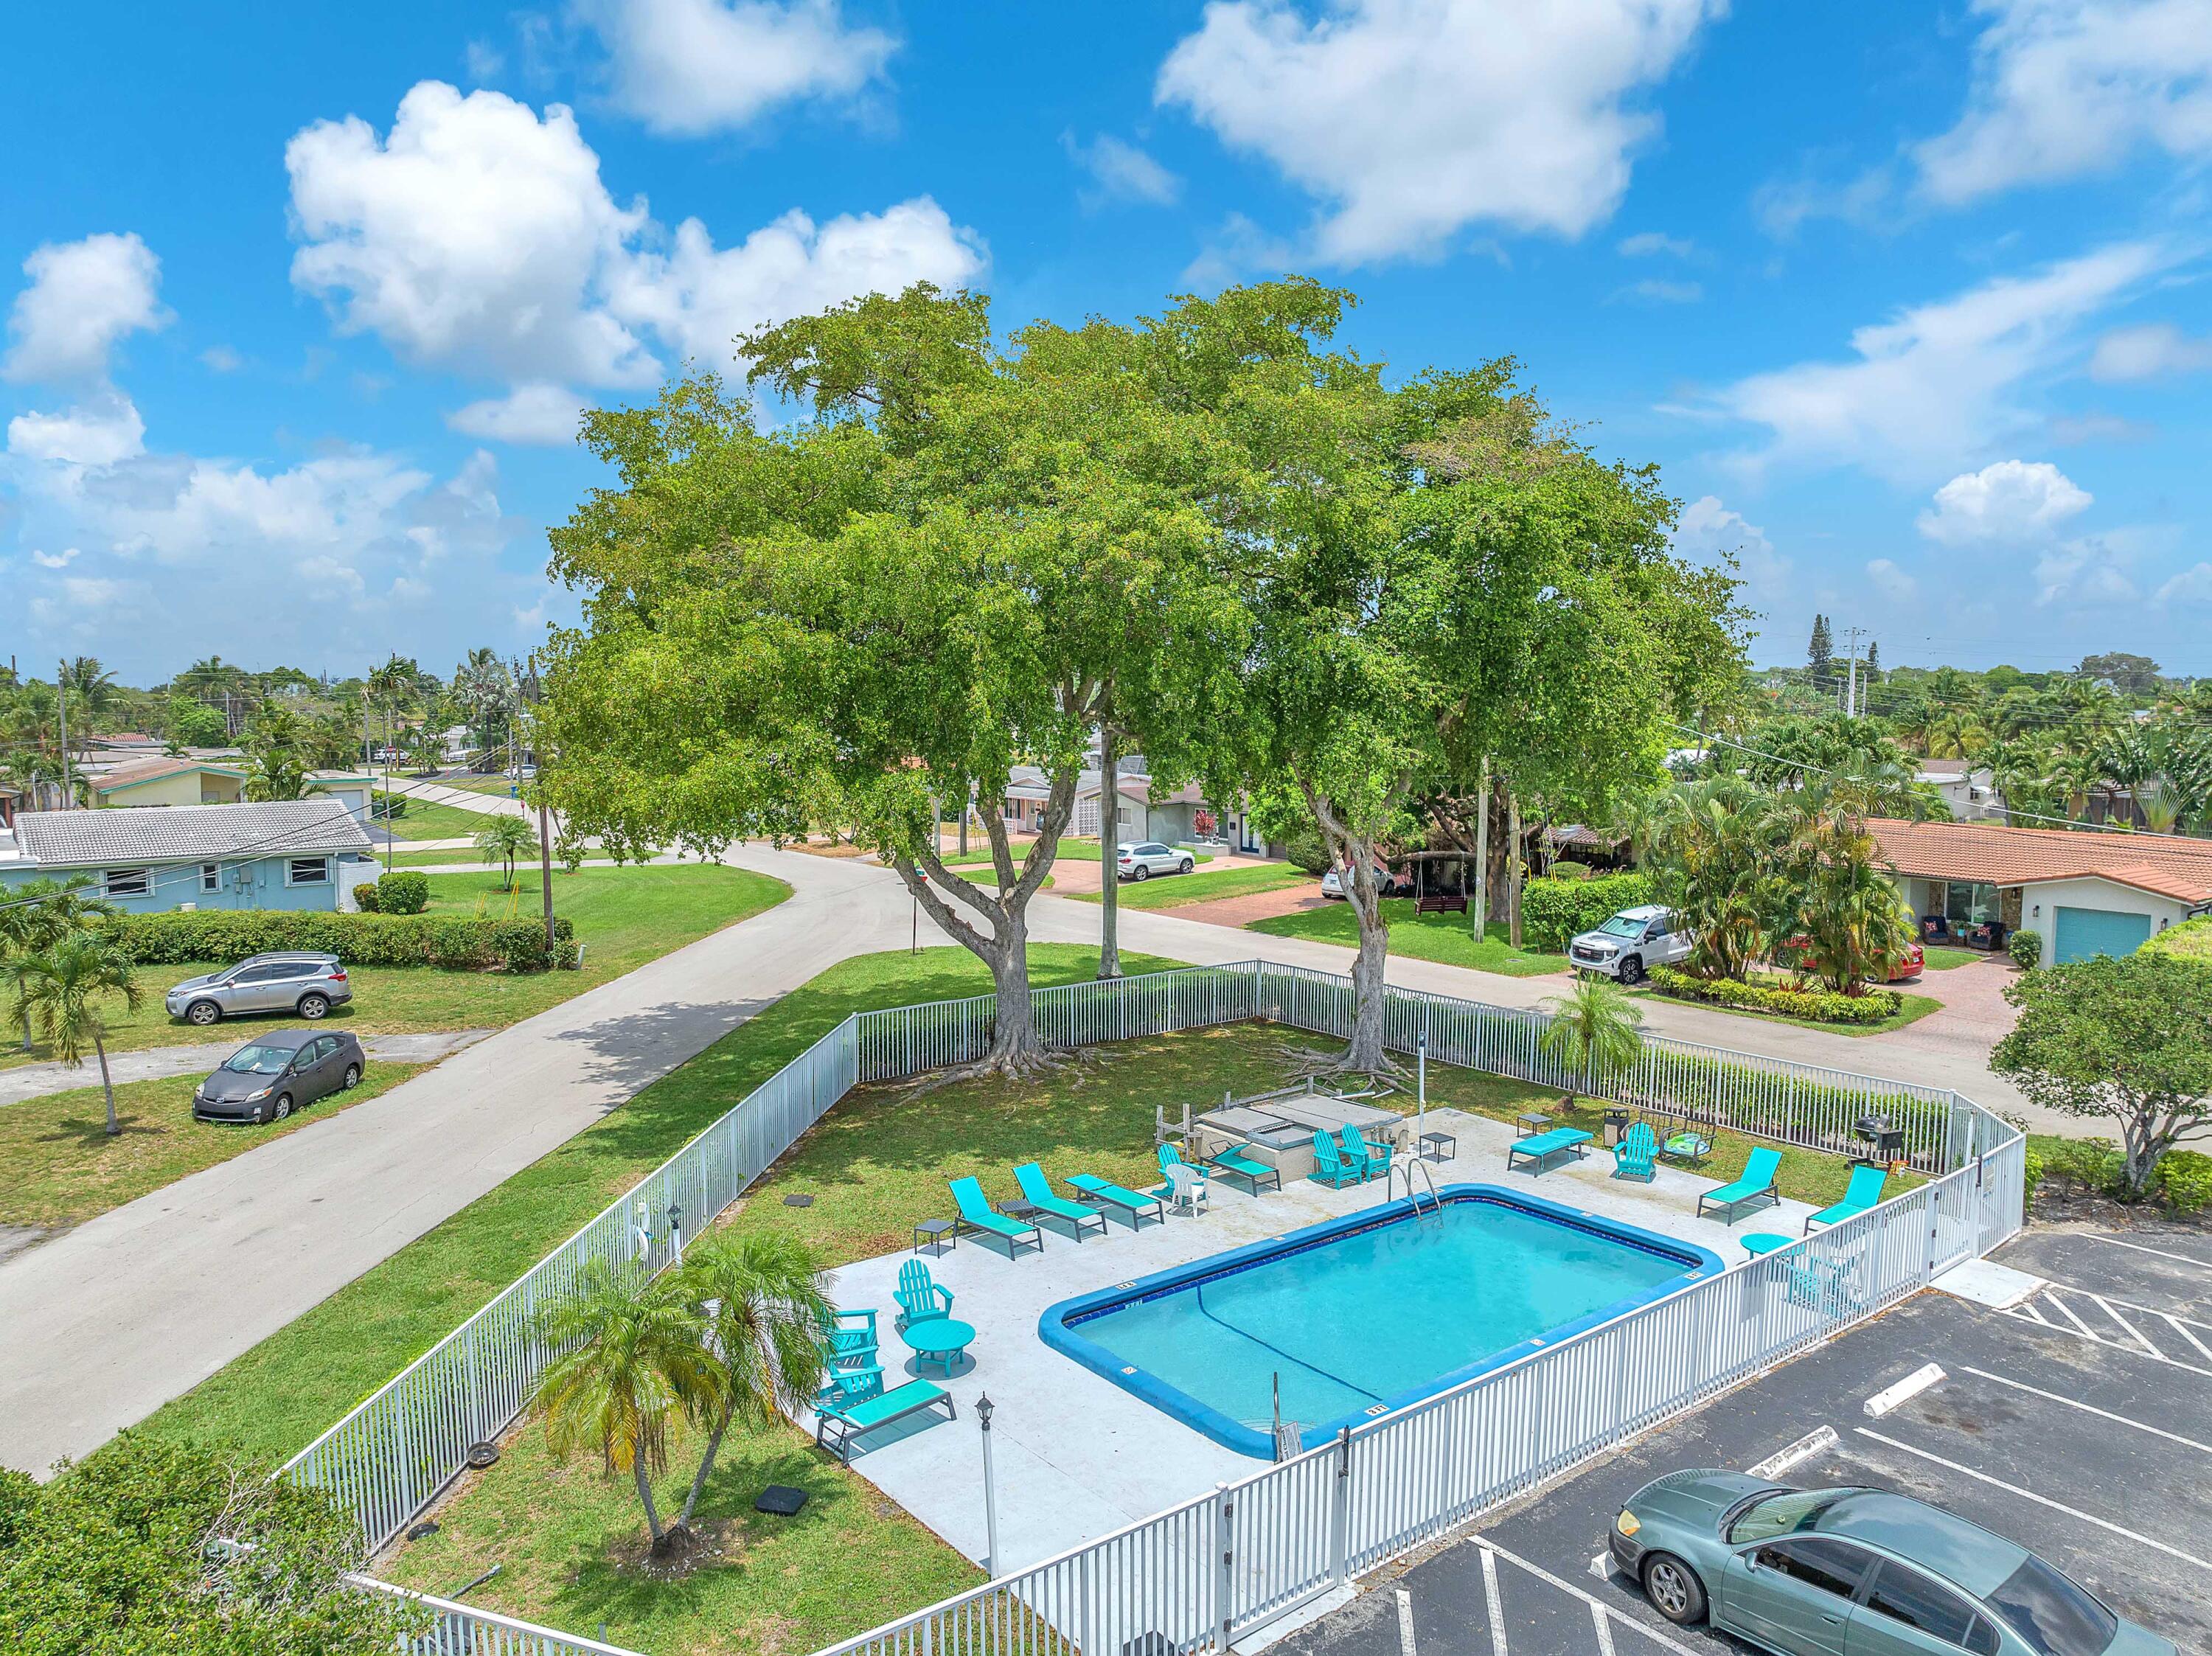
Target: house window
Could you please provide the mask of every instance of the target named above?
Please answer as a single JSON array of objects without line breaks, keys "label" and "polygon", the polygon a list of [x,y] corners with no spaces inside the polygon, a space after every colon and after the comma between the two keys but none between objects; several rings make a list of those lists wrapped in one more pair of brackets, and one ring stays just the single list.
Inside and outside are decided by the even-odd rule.
[{"label": "house window", "polygon": [[1997,887],[1992,883],[1952,881],[1948,883],[1942,913],[1954,928],[1998,920],[2000,900]]},{"label": "house window", "polygon": [[220,864],[214,863],[207,863],[200,865],[199,889],[203,893],[213,893],[220,890]]},{"label": "house window", "polygon": [[295,858],[289,861],[286,883],[288,886],[296,886],[328,883],[331,878],[329,858]]},{"label": "house window", "polygon": [[149,871],[143,868],[134,869],[112,869],[105,871],[103,883],[104,894],[107,898],[128,897],[143,897],[150,895],[151,884]]}]

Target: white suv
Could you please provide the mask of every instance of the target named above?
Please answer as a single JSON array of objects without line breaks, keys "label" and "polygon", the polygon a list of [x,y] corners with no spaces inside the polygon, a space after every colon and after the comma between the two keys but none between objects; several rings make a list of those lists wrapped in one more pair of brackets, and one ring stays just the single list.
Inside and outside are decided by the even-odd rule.
[{"label": "white suv", "polygon": [[1195,865],[1193,854],[1157,841],[1121,843],[1117,846],[1116,868],[1119,879],[1142,881],[1155,874],[1189,874]]},{"label": "white suv", "polygon": [[1651,965],[1674,964],[1689,955],[1694,938],[1686,928],[1678,930],[1676,919],[1662,906],[1644,905],[1621,910],[1595,929],[1573,937],[1567,950],[1571,962],[1577,970],[1599,973],[1630,985],[1640,982]]}]

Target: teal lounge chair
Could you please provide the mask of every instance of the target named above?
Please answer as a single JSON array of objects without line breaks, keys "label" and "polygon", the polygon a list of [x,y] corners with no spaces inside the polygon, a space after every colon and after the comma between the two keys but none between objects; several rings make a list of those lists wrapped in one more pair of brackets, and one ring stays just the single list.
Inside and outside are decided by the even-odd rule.
[{"label": "teal lounge chair", "polygon": [[1792,1303],[1830,1315],[1855,1313],[1863,1309],[1863,1303],[1850,1284],[1855,1262],[1825,1259],[1807,1254],[1793,1256],[1782,1261],[1788,1272],[1788,1297]]},{"label": "teal lounge chair", "polygon": [[972,1176],[950,1180],[949,1188],[957,1205],[956,1236],[961,1231],[998,1236],[1008,1245],[1010,1257],[1017,1254],[1026,1246],[1042,1251],[1042,1234],[1037,1226],[1015,1220],[996,1211],[982,1192],[978,1180]]},{"label": "teal lounge chair", "polygon": [[1323,1131],[1317,1130],[1312,1134],[1316,1168],[1309,1177],[1316,1182],[1325,1182],[1334,1189],[1341,1189],[1345,1185],[1362,1181],[1364,1174],[1364,1162],[1346,1162],[1337,1140]]},{"label": "teal lounge chair", "polygon": [[1696,1208],[1697,1216],[1705,1216],[1709,1208],[1722,1213],[1725,1223],[1733,1224],[1741,1211],[1780,1204],[1775,1180],[1781,1162],[1780,1150],[1761,1146],[1751,1151],[1742,1174],[1730,1184],[1699,1195]]},{"label": "teal lounge chair", "polygon": [[1242,1181],[1251,1194],[1256,1196],[1262,1188],[1282,1189],[1280,1170],[1232,1148],[1224,1149],[1207,1158],[1202,1165],[1227,1180]]},{"label": "teal lounge chair", "polygon": [[1816,1225],[1826,1228],[1872,1209],[1880,1203],[1887,1174],[1885,1168],[1863,1163],[1853,1168],[1845,1195],[1839,1202],[1811,1216],[1805,1221],[1804,1234],[1808,1235]]},{"label": "teal lounge chair", "polygon": [[935,1384],[916,1379],[888,1392],[882,1391],[880,1370],[873,1370],[865,1376],[848,1371],[837,1375],[816,1399],[817,1446],[826,1447],[842,1461],[849,1464],[855,1440],[867,1432],[884,1427],[917,1413],[942,1407],[947,1420],[957,1419],[957,1412],[949,1395]]},{"label": "teal lounge chair", "polygon": [[1378,1146],[1370,1146],[1356,1124],[1346,1124],[1341,1131],[1340,1138],[1346,1160],[1357,1159],[1364,1167],[1363,1178],[1388,1175],[1395,1145],[1386,1139]]},{"label": "teal lounge chair", "polygon": [[1637,1122],[1630,1127],[1614,1149],[1616,1164],[1613,1175],[1614,1179],[1632,1179],[1649,1183],[1655,1178],[1657,1143],[1656,1133],[1647,1122]]},{"label": "teal lounge chair", "polygon": [[1540,1175],[1552,1157],[1571,1154],[1577,1159],[1582,1158],[1593,1137],[1587,1131],[1570,1128],[1554,1128],[1546,1132],[1524,1138],[1510,1146],[1507,1159],[1509,1174],[1517,1161],[1532,1162],[1535,1174]]},{"label": "teal lounge chair", "polygon": [[1067,1222],[1073,1227],[1073,1234],[1079,1241],[1089,1228],[1104,1234],[1107,1222],[1102,1212],[1056,1195],[1039,1164],[1034,1162],[1017,1167],[1013,1172],[1024,1199],[1046,1216]]},{"label": "teal lounge chair", "polygon": [[909,1259],[901,1268],[894,1296],[900,1309],[894,1327],[902,1332],[914,1323],[933,1319],[951,1317],[955,1297],[951,1291],[934,1283],[927,1265],[919,1259]]},{"label": "teal lounge chair", "polygon": [[873,1362],[878,1351],[877,1313],[873,1308],[846,1311],[830,1307],[821,1324],[821,1342],[825,1356],[832,1368],[854,1367]]},{"label": "teal lounge chair", "polygon": [[1136,1192],[1094,1174],[1068,1175],[1064,1181],[1090,1200],[1100,1204],[1102,1210],[1119,1212],[1134,1230],[1146,1216],[1164,1222],[1164,1206],[1158,1198]]}]

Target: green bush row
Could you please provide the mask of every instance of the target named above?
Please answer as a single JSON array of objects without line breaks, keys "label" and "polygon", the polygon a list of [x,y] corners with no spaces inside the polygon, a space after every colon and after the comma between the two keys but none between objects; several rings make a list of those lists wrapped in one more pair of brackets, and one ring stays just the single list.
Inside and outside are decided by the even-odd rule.
[{"label": "green bush row", "polygon": [[1902,998],[1894,992],[1872,989],[1859,996],[1847,996],[1820,989],[1793,990],[1723,979],[1702,979],[1668,966],[1650,968],[1649,975],[1655,988],[1669,997],[1752,1010],[1777,1013],[1829,1023],[1871,1025],[1882,1022],[1902,1010]]},{"label": "green bush row", "polygon": [[1562,952],[1574,935],[1593,929],[1618,911],[1652,901],[1650,880],[1645,874],[1632,871],[1586,878],[1541,878],[1528,880],[1523,887],[1522,909],[1524,930],[1530,948],[1545,952]]},{"label": "green bush row", "polygon": [[[349,966],[434,966],[452,969],[480,969],[498,964],[519,971],[542,969],[547,962],[542,923],[495,920],[481,917],[256,910],[206,910],[112,916],[100,925],[140,965],[170,965],[210,961],[231,963],[257,952],[313,951],[333,954]],[[573,923],[563,916],[556,919],[556,935],[566,943],[573,938]]]},{"label": "green bush row", "polygon": [[[2126,1181],[2124,1157],[2112,1140],[2095,1138],[2039,1139],[2029,1154],[2028,1190],[2031,1198],[2040,1184],[2047,1180],[2063,1194],[2094,1193],[2127,1202],[2136,1199]],[[2148,1182],[2145,1195],[2182,1214],[2195,1214],[2212,1205],[2212,1155],[2176,1149],[2164,1155]]]}]

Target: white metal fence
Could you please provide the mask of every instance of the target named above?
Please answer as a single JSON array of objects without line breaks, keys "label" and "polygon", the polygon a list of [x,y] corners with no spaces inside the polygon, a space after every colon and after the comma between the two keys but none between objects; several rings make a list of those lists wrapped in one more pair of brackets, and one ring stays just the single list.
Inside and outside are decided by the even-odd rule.
[{"label": "white metal fence", "polygon": [[[835,1647],[878,1656],[952,1656],[1073,1645],[1096,1653],[1156,1633],[1182,1649],[1230,1638],[1915,1290],[1948,1265],[1996,1245],[2021,1222],[2024,1142],[2009,1126],[1950,1092],[1648,1036],[1638,1064],[1602,1087],[1565,1071],[1540,1046],[1547,1015],[1390,988],[1386,1042],[1410,1055],[1422,1038],[1438,1061],[1632,1101],[1641,1107],[1790,1143],[1842,1149],[1859,1115],[1881,1113],[1905,1129],[1915,1163],[1946,1176],[1753,1266],[1706,1282],[1210,1496]],[[588,1260],[670,1262],[672,1210],[690,1232],[718,1215],[855,1084],[918,1074],[980,1056],[988,1043],[994,1001],[988,996],[858,1014],[837,1025],[289,1463],[284,1474],[333,1492],[356,1513],[372,1550],[386,1544],[462,1469],[467,1451],[517,1418],[552,1354],[536,1337],[539,1307],[561,1296]],[[1252,961],[1034,991],[1033,1014],[1046,1041],[1066,1047],[1263,1017],[1326,1035],[1348,1033],[1353,998],[1347,977]],[[468,1650],[525,1656],[612,1649],[441,1601],[420,1656]]]}]

